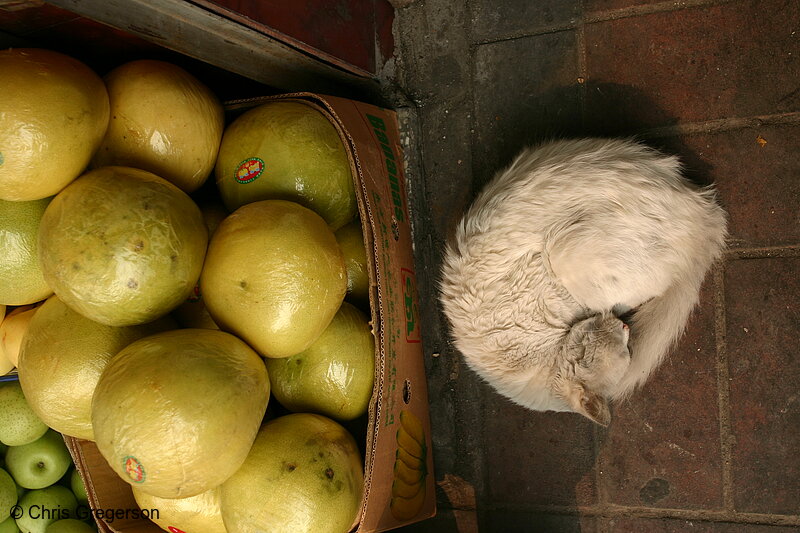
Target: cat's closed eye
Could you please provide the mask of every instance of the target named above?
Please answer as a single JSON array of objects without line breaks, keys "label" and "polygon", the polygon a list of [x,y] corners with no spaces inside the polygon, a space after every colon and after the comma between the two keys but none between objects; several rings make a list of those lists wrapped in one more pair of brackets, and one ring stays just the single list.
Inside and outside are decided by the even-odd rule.
[{"label": "cat's closed eye", "polygon": [[622,322],[621,325],[622,332],[624,339],[624,343],[627,347],[630,336],[630,327],[624,322]]}]

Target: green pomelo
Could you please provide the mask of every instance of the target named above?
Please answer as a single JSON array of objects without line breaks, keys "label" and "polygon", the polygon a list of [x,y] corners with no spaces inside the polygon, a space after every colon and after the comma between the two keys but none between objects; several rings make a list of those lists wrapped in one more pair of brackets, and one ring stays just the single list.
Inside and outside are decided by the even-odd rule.
[{"label": "green pomelo", "polygon": [[182,68],[168,62],[153,60],[135,60],[115,68],[105,78],[110,101],[111,117],[108,130],[92,161],[94,167],[113,165],[131,166],[152,172],[173,183],[186,192],[192,192],[200,187],[213,170],[224,127],[224,114],[222,106],[211,90]]},{"label": "green pomelo", "polygon": [[336,129],[323,113],[310,105],[299,101],[277,101],[263,104],[243,114],[228,126],[224,133],[215,169],[216,181],[224,202],[231,211],[245,204],[264,199],[279,199],[295,201],[317,212],[335,230],[352,220],[357,212],[357,208],[352,174],[346,149]]},{"label": "green pomelo", "polygon": [[359,510],[364,484],[362,460],[356,443],[351,435],[339,424],[323,416],[311,414],[290,414],[268,422],[261,429],[246,460],[240,469],[221,486],[221,511],[227,531],[242,533],[254,533],[266,531],[273,533],[345,533],[350,530]]},{"label": "green pomelo", "polygon": [[122,326],[146,323],[165,315],[185,300],[193,290],[199,277],[208,240],[206,227],[198,207],[184,192],[162,178],[145,171],[124,167],[103,167],[81,176],[55,197],[43,215],[39,236],[39,256],[46,281],[65,304],[91,319],[107,325]]},{"label": "green pomelo", "polygon": [[265,360],[273,394],[282,405],[293,412],[314,412],[340,420],[350,420],[366,413],[374,385],[374,340],[368,318],[354,306],[344,302],[330,324],[318,339],[307,350],[288,358]]},{"label": "green pomelo", "polygon": [[159,513],[153,513],[149,518],[166,531],[183,531],[189,533],[226,533],[220,510],[220,499],[218,487],[189,498],[171,499],[161,498],[147,494],[134,487],[133,492],[134,497],[140,509],[157,509]]},{"label": "green pomelo", "polygon": [[61,433],[83,439],[94,440],[91,418],[91,404],[94,391],[101,374],[110,359],[133,341],[158,332],[176,328],[176,324],[166,317],[148,324],[133,326],[108,326],[91,320],[71,309],[54,295],[38,308],[29,325],[22,347],[18,364],[19,380],[29,404],[33,411],[50,427]]},{"label": "green pomelo", "polygon": [[53,292],[45,281],[38,255],[38,233],[42,217],[52,198],[46,198],[41,200],[13,202],[0,199],[0,274],[0,304],[16,306],[30,304],[44,299]]},{"label": "green pomelo", "polygon": [[104,135],[109,122],[109,99],[104,83],[88,66],[69,56],[49,50],[30,48],[0,50],[0,92],[3,96],[0,100],[0,199],[18,201],[36,200],[55,195],[83,171]]},{"label": "green pomelo", "polygon": [[219,485],[237,470],[247,456],[265,412],[269,394],[269,382],[263,361],[251,348],[233,335],[218,330],[184,329],[156,334],[136,341],[125,348],[112,359],[100,376],[92,401],[92,421],[98,450],[122,479],[146,493],[165,498],[183,498],[197,495]]},{"label": "green pomelo", "polygon": [[369,283],[367,261],[367,255],[360,221],[356,220],[337,230],[335,236],[344,256],[347,274],[347,298],[359,305],[365,307],[369,307]]},{"label": "green pomelo", "polygon": [[229,216],[220,224],[211,240],[200,280],[200,288],[208,311],[222,330],[233,332],[266,357],[289,357],[309,347],[324,331],[340,306],[346,291],[346,273],[342,256],[334,235],[322,219],[312,211],[293,202],[277,200],[266,200],[245,205]]}]

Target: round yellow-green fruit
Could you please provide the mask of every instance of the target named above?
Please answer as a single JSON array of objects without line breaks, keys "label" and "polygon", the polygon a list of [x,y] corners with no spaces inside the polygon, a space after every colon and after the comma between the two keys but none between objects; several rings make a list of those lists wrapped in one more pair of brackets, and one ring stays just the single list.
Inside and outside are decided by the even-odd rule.
[{"label": "round yellow-green fruit", "polygon": [[123,326],[146,323],[169,313],[191,294],[200,275],[208,240],[206,227],[199,209],[190,197],[174,185],[150,172],[126,167],[103,167],[84,174],[55,197],[44,213],[39,232],[39,258],[45,280],[63,302],[88,318],[107,325]]},{"label": "round yellow-green fruit", "polygon": [[0,200],[29,201],[53,196],[83,172],[104,135],[109,122],[109,103],[107,91],[101,78],[85,64],[69,56],[53,51],[35,48],[0,49],[0,143]]},{"label": "round yellow-green fruit", "polygon": [[154,60],[136,60],[117,67],[105,77],[110,103],[110,118],[108,130],[92,161],[94,167],[113,165],[128,166],[147,170],[168,180],[186,192],[193,192],[203,184],[213,170],[224,127],[224,112],[220,102],[210,89],[182,68],[169,62]]},{"label": "round yellow-green fruit", "polygon": [[232,211],[245,204],[264,199],[281,199],[295,201],[317,212],[335,230],[352,220],[356,216],[357,208],[352,174],[347,152],[338,132],[326,115],[310,105],[299,101],[276,101],[263,104],[246,112],[236,119],[225,129],[215,169],[216,182],[225,205]]},{"label": "round yellow-green fruit", "polygon": [[219,491],[218,487],[188,498],[171,499],[152,496],[133,487],[132,491],[135,500],[140,509],[158,510],[157,514],[151,512],[150,519],[159,526],[166,531],[180,531],[188,533],[227,533],[221,516]]},{"label": "round yellow-green fruit", "polygon": [[289,357],[306,349],[323,333],[342,303],[346,289],[346,273],[343,258],[333,233],[318,214],[296,203],[279,200],[265,200],[242,206],[222,221],[211,240],[200,280],[200,288],[206,307],[214,321],[221,329],[235,334],[250,344],[262,355],[268,357]]},{"label": "round yellow-green fruit", "polygon": [[0,304],[16,306],[30,304],[41,300],[53,293],[44,278],[38,255],[38,232],[41,220],[46,208],[50,202],[51,198],[29,201],[12,201],[0,200],[0,274]]},{"label": "round yellow-green fruit", "polygon": [[134,341],[149,335],[177,327],[173,321],[165,318],[147,324],[135,326],[108,326],[91,320],[71,309],[54,294],[38,308],[29,325],[21,347],[18,364],[19,380],[28,403],[37,416],[51,428],[63,434],[83,439],[95,441],[91,418],[92,397],[99,378],[109,361],[121,350]]},{"label": "round yellow-green fruit", "polygon": [[227,530],[239,533],[256,533],[266,531],[273,533],[347,533],[357,517],[363,491],[363,463],[355,440],[342,426],[330,419],[319,415],[303,413],[286,415],[268,422],[261,429],[245,462],[239,470],[221,485],[221,508],[223,520]]},{"label": "round yellow-green fruit", "polygon": [[324,332],[309,348],[291,357],[278,359],[266,359],[266,364],[273,394],[282,405],[293,412],[310,412],[322,414],[341,421],[354,419],[367,411],[374,384],[374,340],[368,318],[359,309],[344,301],[342,306]]},{"label": "round yellow-green fruit", "polygon": [[369,305],[369,283],[367,263],[367,255],[360,221],[357,220],[346,225],[335,232],[335,236],[344,256],[347,274],[347,297],[356,303],[365,307]]},{"label": "round yellow-green fruit", "polygon": [[218,486],[232,475],[243,463],[252,445],[266,409],[269,395],[269,382],[263,361],[250,347],[233,335],[217,330],[182,329],[155,334],[133,342],[111,359],[99,378],[92,401],[92,424],[98,449],[111,467],[122,479],[143,492],[163,498],[184,498],[194,496]]}]

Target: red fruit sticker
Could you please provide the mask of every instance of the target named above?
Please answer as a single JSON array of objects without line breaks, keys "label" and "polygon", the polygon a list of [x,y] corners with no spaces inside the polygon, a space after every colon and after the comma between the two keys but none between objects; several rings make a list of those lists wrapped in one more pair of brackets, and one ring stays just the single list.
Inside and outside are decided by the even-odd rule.
[{"label": "red fruit sticker", "polygon": [[188,296],[187,301],[190,302],[196,302],[200,300],[201,298],[200,289],[199,285],[195,285],[195,286],[191,294]]},{"label": "red fruit sticker", "polygon": [[134,483],[142,483],[145,479],[145,473],[143,465],[133,456],[126,456],[123,460],[123,466],[126,473]]},{"label": "red fruit sticker", "polygon": [[185,533],[184,531],[179,529],[172,526],[168,526],[168,531],[172,533]]},{"label": "red fruit sticker", "polygon": [[235,172],[234,175],[236,182],[243,184],[249,183],[255,180],[263,173],[264,167],[264,161],[259,158],[253,157],[244,160],[240,163]]}]

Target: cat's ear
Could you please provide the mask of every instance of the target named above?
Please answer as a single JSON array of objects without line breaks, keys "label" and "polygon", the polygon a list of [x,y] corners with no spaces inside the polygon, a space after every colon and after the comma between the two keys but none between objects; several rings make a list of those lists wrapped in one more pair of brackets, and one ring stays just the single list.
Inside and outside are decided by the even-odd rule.
[{"label": "cat's ear", "polygon": [[611,420],[611,416],[608,402],[605,397],[586,388],[583,383],[575,382],[571,382],[566,388],[564,396],[567,401],[574,412],[578,413],[603,426],[608,426]]}]

